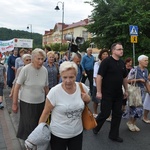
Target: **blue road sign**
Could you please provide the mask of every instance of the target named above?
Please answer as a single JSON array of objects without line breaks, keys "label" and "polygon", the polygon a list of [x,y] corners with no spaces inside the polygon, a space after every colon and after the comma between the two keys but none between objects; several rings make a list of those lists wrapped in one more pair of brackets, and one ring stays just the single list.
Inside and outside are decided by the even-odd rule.
[{"label": "blue road sign", "polygon": [[135,35],[133,36],[138,36],[138,26],[132,25],[130,25],[129,28],[130,35],[132,36]]}]

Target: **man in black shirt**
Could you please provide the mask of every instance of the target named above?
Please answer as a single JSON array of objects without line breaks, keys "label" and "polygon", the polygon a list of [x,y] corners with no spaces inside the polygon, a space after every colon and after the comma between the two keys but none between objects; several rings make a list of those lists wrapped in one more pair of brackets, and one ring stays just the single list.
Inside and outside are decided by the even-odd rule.
[{"label": "man in black shirt", "polygon": [[98,72],[97,80],[96,85],[97,83],[97,98],[101,99],[101,111],[96,119],[97,123],[97,127],[93,129],[93,133],[96,134],[98,133],[105,121],[109,116],[112,110],[112,115],[111,126],[109,134],[109,138],[114,141],[121,142],[123,142],[123,139],[119,137],[119,128],[121,120],[122,114],[122,104],[123,96],[122,85],[123,85],[125,90],[124,97],[124,98],[128,96],[127,89],[127,73],[126,68],[124,62],[119,58],[124,55],[123,54],[123,48],[121,43],[115,43],[111,46],[111,50],[112,56],[111,56],[107,58],[102,61]]}]

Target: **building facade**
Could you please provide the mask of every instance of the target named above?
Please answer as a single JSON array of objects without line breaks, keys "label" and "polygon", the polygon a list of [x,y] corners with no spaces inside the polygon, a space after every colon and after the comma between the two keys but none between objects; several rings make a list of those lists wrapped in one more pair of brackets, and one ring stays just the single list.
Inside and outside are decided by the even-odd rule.
[{"label": "building facade", "polygon": [[[42,44],[44,46],[56,43],[67,43],[66,39],[65,41],[65,36],[69,34],[70,36],[71,34],[74,38],[79,37],[85,38],[84,39],[85,41],[91,38],[91,34],[89,33],[85,27],[86,27],[87,24],[88,26],[88,19],[83,19],[85,20],[81,20],[78,22],[70,24],[65,24],[59,23],[55,24],[55,25],[54,29],[50,29],[49,31],[45,31],[45,34],[43,35]],[[63,41],[62,38],[62,30],[63,32]]]}]

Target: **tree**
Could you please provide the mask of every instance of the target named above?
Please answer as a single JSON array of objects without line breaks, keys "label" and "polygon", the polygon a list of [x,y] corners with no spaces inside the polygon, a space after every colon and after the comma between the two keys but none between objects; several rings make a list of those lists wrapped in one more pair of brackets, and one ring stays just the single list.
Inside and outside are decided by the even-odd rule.
[{"label": "tree", "polygon": [[139,29],[138,43],[136,45],[136,53],[149,53],[150,41],[150,1],[144,0],[92,0],[92,2],[86,2],[88,3],[94,7],[93,11],[92,12],[91,18],[93,21],[93,23],[88,25],[87,28],[89,32],[93,34],[93,38],[92,41],[100,48],[110,48],[111,44],[118,41],[122,43],[124,47],[126,56],[127,55],[131,55],[132,51],[132,44],[130,43],[129,26],[130,25],[137,25]]},{"label": "tree", "polygon": [[[14,38],[18,38],[29,39],[31,38],[31,33],[26,31],[14,30],[9,29],[5,28],[0,28],[0,40],[9,40]],[[32,33],[33,43],[33,49],[39,47],[37,48],[42,48],[42,34],[34,33]]]}]

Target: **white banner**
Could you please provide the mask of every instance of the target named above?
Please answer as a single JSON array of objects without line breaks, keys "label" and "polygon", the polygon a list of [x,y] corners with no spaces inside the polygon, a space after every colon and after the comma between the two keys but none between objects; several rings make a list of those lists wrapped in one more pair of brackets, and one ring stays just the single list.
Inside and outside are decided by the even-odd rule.
[{"label": "white banner", "polygon": [[3,53],[7,51],[12,51],[14,48],[14,39],[11,40],[3,41],[0,40],[0,52]]},{"label": "white banner", "polygon": [[15,38],[14,41],[14,47],[23,48],[33,48],[33,39],[27,39]]}]

